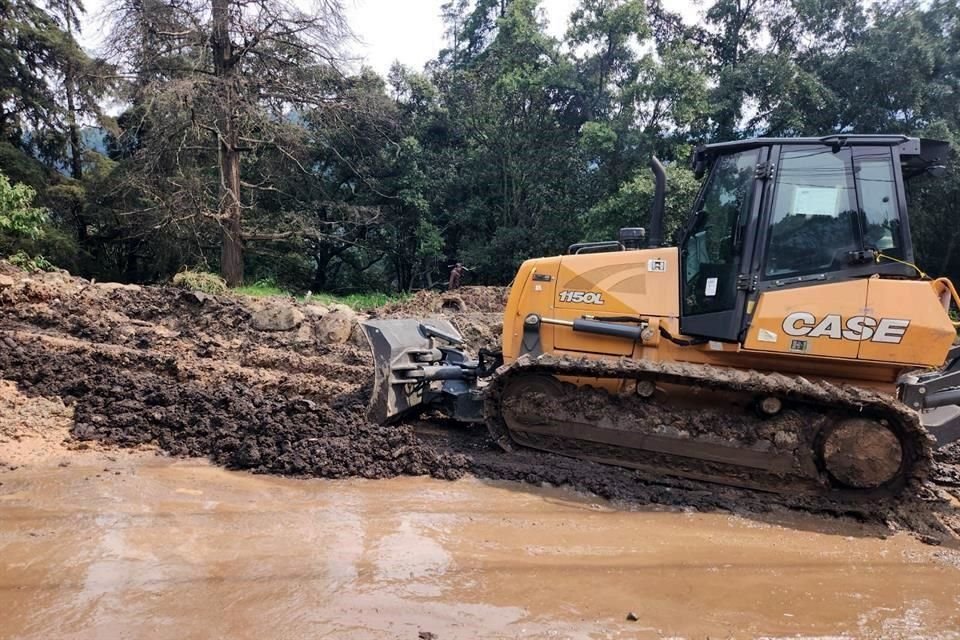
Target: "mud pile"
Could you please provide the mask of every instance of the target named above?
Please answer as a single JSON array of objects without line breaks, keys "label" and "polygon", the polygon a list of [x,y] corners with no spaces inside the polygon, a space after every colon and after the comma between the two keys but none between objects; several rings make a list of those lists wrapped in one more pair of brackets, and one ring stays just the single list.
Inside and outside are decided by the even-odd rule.
[{"label": "mud pile", "polygon": [[379,478],[405,474],[453,478],[461,476],[466,462],[458,456],[437,453],[420,443],[411,429],[371,425],[363,418],[363,405],[336,406],[251,385],[231,375],[214,384],[193,375],[174,358],[139,357],[127,351],[99,351],[71,345],[56,345],[36,336],[5,350],[0,357],[0,370],[18,382],[25,393],[66,398],[74,408],[73,437],[129,446],[153,444],[174,455],[206,456],[227,467],[290,475]]},{"label": "mud pile", "polygon": [[[467,466],[463,456],[437,451],[418,441],[411,428],[368,424],[363,415],[372,376],[368,347],[349,325],[333,342],[323,342],[327,313],[349,314],[346,310],[319,312],[316,305],[303,305],[291,300],[261,301],[211,296],[168,288],[89,283],[62,273],[27,276],[7,269],[0,293],[0,377],[16,382],[22,391],[33,396],[59,397],[74,410],[73,438],[130,446],[153,444],[174,455],[206,456],[228,467],[291,475],[385,477],[403,474],[458,478]],[[258,330],[272,318],[280,322]]]},{"label": "mud pile", "polygon": [[408,299],[386,305],[378,313],[387,316],[408,316],[413,317],[425,314],[456,313],[487,313],[502,314],[509,291],[508,287],[492,287],[466,286],[455,290],[443,292],[428,290],[418,291]]},{"label": "mud pile", "polygon": [[955,496],[960,500],[960,442],[956,442],[936,451],[934,456],[935,464],[933,476],[934,480],[938,485],[952,488]]}]

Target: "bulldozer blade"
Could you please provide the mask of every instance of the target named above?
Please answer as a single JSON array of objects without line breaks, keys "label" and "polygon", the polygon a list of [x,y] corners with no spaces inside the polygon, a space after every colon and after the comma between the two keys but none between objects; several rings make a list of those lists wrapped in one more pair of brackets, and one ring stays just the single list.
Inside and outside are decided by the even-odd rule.
[{"label": "bulldozer blade", "polygon": [[949,405],[921,411],[921,423],[935,439],[939,448],[960,440],[960,406],[954,405]]},{"label": "bulldozer blade", "polygon": [[460,334],[449,321],[442,319],[423,320],[411,319],[391,319],[387,320],[371,320],[361,323],[373,353],[375,375],[374,386],[367,412],[368,419],[379,424],[389,422],[421,406],[424,401],[425,391],[429,395],[429,377],[426,372],[443,364],[446,354],[439,349],[438,341],[448,347],[462,341]]}]

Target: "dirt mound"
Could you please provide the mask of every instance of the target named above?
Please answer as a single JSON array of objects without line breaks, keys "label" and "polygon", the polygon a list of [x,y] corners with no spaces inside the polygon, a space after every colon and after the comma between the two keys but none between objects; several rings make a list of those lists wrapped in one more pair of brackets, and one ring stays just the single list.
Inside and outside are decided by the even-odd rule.
[{"label": "dirt mound", "polygon": [[[59,397],[74,409],[73,436],[81,440],[96,440],[128,447],[152,443],[175,455],[208,456],[224,466],[291,475],[383,477],[400,474],[428,474],[447,479],[463,473],[462,457],[436,452],[418,442],[410,428],[371,425],[362,417],[373,373],[367,345],[321,343],[314,328],[323,317],[302,313],[294,300],[254,300],[189,292],[171,288],[92,283],[61,273],[31,275],[11,271],[15,283],[0,290],[0,373],[32,396]],[[283,330],[269,323],[259,330],[251,318],[271,306],[282,309]]]},{"label": "dirt mound", "polygon": [[948,464],[960,465],[960,441],[957,441],[950,444],[937,451],[936,458],[940,462]]},{"label": "dirt mound", "polygon": [[377,317],[430,315],[437,314],[503,313],[509,289],[505,287],[483,286],[469,286],[446,292],[424,290],[418,291],[409,299],[389,304],[374,313]]},{"label": "dirt mound", "polygon": [[73,437],[130,446],[154,444],[175,455],[206,456],[227,467],[284,474],[329,477],[359,476],[373,478],[407,474],[454,478],[462,475],[464,462],[459,456],[437,453],[418,441],[410,428],[373,426],[363,418],[363,404],[350,404],[355,398],[345,395],[343,404],[316,402],[302,396],[290,396],[278,389],[259,388],[239,378],[226,377],[217,384],[197,376],[172,357],[138,357],[135,352],[97,350],[81,344],[57,344],[36,335],[12,344],[7,335],[0,357],[0,368],[5,376],[18,382],[22,391],[31,395],[64,397],[74,408]]},{"label": "dirt mound", "polygon": [[[144,287],[111,283],[93,283],[61,273],[48,273],[21,277],[13,285],[0,290],[0,304],[6,320],[18,320],[30,325],[95,342],[135,345],[142,348],[173,343],[177,340],[214,344],[236,341],[307,352],[322,344],[313,329],[320,316],[307,317],[300,309],[304,306],[290,298],[260,299],[211,295],[167,287]],[[254,320],[267,306],[278,315],[293,318],[292,322],[278,331],[273,326],[261,327]]]}]

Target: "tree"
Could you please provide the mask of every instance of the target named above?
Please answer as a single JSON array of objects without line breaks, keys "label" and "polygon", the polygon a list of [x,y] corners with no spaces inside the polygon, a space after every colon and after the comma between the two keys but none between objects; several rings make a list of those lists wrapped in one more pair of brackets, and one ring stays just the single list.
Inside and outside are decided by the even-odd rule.
[{"label": "tree", "polygon": [[638,56],[634,48],[649,37],[650,31],[646,20],[644,3],[640,0],[584,0],[570,17],[570,27],[566,35],[566,41],[574,53],[581,82],[585,85],[584,98],[584,116],[589,120],[609,118],[621,114],[623,105],[622,96],[625,88],[637,81],[639,69]]},{"label": "tree", "polygon": [[[616,193],[599,202],[588,210],[584,217],[584,226],[587,240],[609,240],[618,238],[618,230],[624,227],[635,227],[647,224],[654,195],[654,181],[651,171],[639,171],[632,179],[623,183]],[[683,223],[688,215],[690,206],[698,191],[699,183],[690,169],[674,163],[667,167],[668,186],[665,204],[664,227],[665,237],[669,238]]]},{"label": "tree", "polygon": [[177,178],[172,185],[148,190],[149,198],[164,211],[167,219],[183,216],[183,207],[190,206],[201,216],[214,221],[221,230],[220,272],[232,287],[243,281],[243,247],[245,238],[243,224],[245,213],[254,207],[258,194],[273,189],[274,176],[245,176],[244,155],[253,159],[276,153],[299,165],[304,154],[298,113],[307,107],[337,100],[337,96],[322,92],[323,78],[338,64],[338,44],[347,32],[338,0],[320,0],[309,15],[290,3],[259,0],[162,1],[158,0],[122,0],[116,8],[112,37],[114,54],[132,75],[131,98],[144,117],[128,135],[138,138],[135,156],[144,163],[143,181],[152,187],[158,170],[171,170]]},{"label": "tree", "polygon": [[760,64],[762,35],[765,23],[771,12],[776,10],[776,0],[716,0],[705,13],[706,23],[706,37],[712,52],[711,70],[717,82],[711,96],[713,133],[716,139],[725,140],[734,139],[739,132],[742,119],[746,116],[745,110],[756,86],[754,70]]},{"label": "tree", "polygon": [[[508,279],[521,259],[535,252],[553,252],[577,236],[573,203],[576,135],[582,121],[574,103],[574,69],[555,41],[546,34],[536,0],[515,0],[499,5],[502,13],[491,26],[488,21],[467,22],[483,32],[479,35],[467,29],[462,36],[465,42],[485,42],[483,50],[473,49],[456,64],[439,69],[435,76],[452,128],[448,141],[454,145],[458,178],[449,185],[452,197],[447,201],[444,227],[450,259],[459,258],[471,264],[482,278]],[[491,9],[490,3],[477,3],[475,12]]]},{"label": "tree", "polygon": [[635,0],[588,0],[573,13],[567,37],[575,56],[586,122],[581,128],[579,146],[587,170],[584,176],[584,206],[588,208],[616,192],[639,171],[646,172],[647,159],[655,153],[666,159],[675,159],[675,150],[701,135],[707,103],[707,78],[703,71],[706,60],[703,50],[690,42],[686,36],[664,35],[655,41],[643,3]]},{"label": "tree", "polygon": [[99,100],[107,90],[102,62],[89,58],[76,41],[83,6],[76,0],[48,0],[44,2],[12,0],[0,4],[0,112],[0,133],[3,137],[3,169],[14,180],[27,182],[36,190],[38,202],[49,211],[51,225],[42,240],[35,239],[36,248],[75,268],[78,247],[71,237],[85,243],[88,226],[84,211],[86,197],[83,176],[84,151],[82,126],[96,123],[100,117]]},{"label": "tree", "polygon": [[50,69],[55,68],[53,37],[54,24],[47,13],[36,3],[23,0],[11,0],[0,5],[0,135],[2,139],[20,147],[29,126],[36,130],[43,126],[49,127],[55,132],[58,127],[58,110],[52,88],[45,80]]},{"label": "tree", "polygon": [[79,119],[88,116],[95,117],[99,115],[98,99],[104,94],[105,86],[97,80],[94,71],[98,63],[90,59],[78,44],[74,35],[79,29],[79,15],[84,10],[78,0],[49,0],[46,6],[26,0],[11,0],[0,5],[0,83],[0,136],[14,145],[46,160],[49,166],[68,158],[77,179],[81,173],[80,160]]}]

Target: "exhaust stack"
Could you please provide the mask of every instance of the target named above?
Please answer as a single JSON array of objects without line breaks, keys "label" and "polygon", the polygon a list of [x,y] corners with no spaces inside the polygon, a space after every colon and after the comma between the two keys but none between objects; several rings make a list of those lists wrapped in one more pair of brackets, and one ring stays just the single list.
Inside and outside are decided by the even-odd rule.
[{"label": "exhaust stack", "polygon": [[666,179],[665,169],[662,164],[656,156],[652,156],[649,165],[655,176],[655,190],[654,197],[651,208],[649,224],[649,237],[647,245],[650,249],[660,247],[663,243],[663,222],[665,201]]}]

